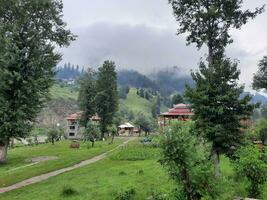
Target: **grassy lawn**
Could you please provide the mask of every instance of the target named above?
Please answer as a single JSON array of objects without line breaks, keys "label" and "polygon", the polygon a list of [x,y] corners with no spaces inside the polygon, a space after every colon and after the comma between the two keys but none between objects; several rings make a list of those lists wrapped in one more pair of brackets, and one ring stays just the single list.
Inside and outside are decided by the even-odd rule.
[{"label": "grassy lawn", "polygon": [[[63,187],[67,185],[72,187],[77,193],[73,196],[67,197],[67,199],[73,199],[77,200],[88,199],[101,200],[114,199],[118,192],[126,188],[134,188],[136,192],[135,199],[145,199],[150,196],[152,191],[166,193],[172,189],[172,184],[168,177],[168,176],[157,161],[159,154],[159,150],[154,148],[147,147],[143,147],[137,144],[136,140],[127,147],[122,148],[111,154],[110,157],[88,166],[54,177],[43,182],[0,195],[0,199],[10,200],[17,199],[23,200],[30,199],[48,200],[49,199],[66,199],[62,194]],[[141,147],[145,153],[140,153]],[[137,148],[137,151],[132,151]]]},{"label": "grassy lawn", "polygon": [[[144,146],[136,140],[126,146],[121,148],[110,154],[110,156],[100,161],[73,171],[56,176],[45,181],[0,195],[0,200],[12,200],[16,199],[21,200],[35,199],[44,200],[61,200],[65,199],[76,200],[90,199],[99,200],[103,200],[116,199],[117,194],[126,189],[133,188],[135,191],[134,200],[141,200],[146,199],[151,196],[152,191],[163,194],[167,194],[174,189],[175,185],[169,178],[168,174],[166,172],[158,162],[160,155],[160,149]],[[217,184],[221,185],[221,192],[222,196],[217,198],[220,200],[229,200],[236,196],[246,196],[245,188],[246,184],[244,181],[237,181],[234,177],[234,171],[228,158],[222,157],[221,159],[222,181]],[[63,190],[66,186],[74,190],[76,192],[70,196],[63,195]],[[267,199],[267,184],[264,188],[264,193],[262,199]]]},{"label": "grassy lawn", "polygon": [[[71,141],[63,141],[55,143],[55,145],[49,144],[44,144],[36,146],[30,147],[19,147],[8,151],[8,163],[4,165],[0,165],[0,187],[7,186],[31,177],[62,168],[75,164],[83,160],[88,159],[112,149],[116,146],[122,143],[125,140],[116,138],[111,146],[110,144],[109,146],[108,141],[102,142],[104,141],[96,142],[96,143],[94,148],[87,148],[91,144],[81,142],[81,149],[73,149],[69,148]],[[59,159],[42,162],[32,166],[26,166],[30,163],[26,160],[40,156],[57,156]]]}]

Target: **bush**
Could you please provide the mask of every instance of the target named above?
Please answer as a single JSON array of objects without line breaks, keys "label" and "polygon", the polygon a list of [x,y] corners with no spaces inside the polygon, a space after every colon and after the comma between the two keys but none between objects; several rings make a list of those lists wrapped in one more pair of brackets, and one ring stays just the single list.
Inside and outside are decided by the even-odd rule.
[{"label": "bush", "polygon": [[64,185],[62,192],[62,195],[66,197],[71,196],[72,196],[78,193],[75,189],[68,185]]},{"label": "bush", "polygon": [[128,174],[127,173],[123,171],[120,171],[119,174],[120,176],[124,176]]},{"label": "bush", "polygon": [[215,171],[211,161],[209,158],[209,154],[211,148],[203,143],[199,142],[199,139],[193,134],[194,128],[194,124],[191,122],[177,122],[173,124],[172,123],[171,127],[165,129],[165,132],[162,138],[161,144],[163,152],[163,156],[160,161],[162,165],[166,168],[169,173],[170,177],[177,183],[177,188],[181,188],[181,193],[187,195],[185,199],[189,199],[200,200],[202,197],[207,198],[213,198],[218,197],[217,183],[218,181],[215,176]]},{"label": "bush", "polygon": [[167,196],[169,195],[163,194],[160,192],[154,190],[153,189],[150,193],[148,198],[146,199],[151,200],[167,200],[168,199]]},{"label": "bush", "polygon": [[130,187],[132,188],[128,188],[123,190],[116,195],[115,200],[132,200],[135,194],[136,193],[134,188]]},{"label": "bush", "polygon": [[137,174],[140,175],[144,175],[144,170],[140,169],[141,170],[138,170]]},{"label": "bush", "polygon": [[259,197],[262,191],[262,187],[263,185],[267,180],[267,172],[266,155],[261,152],[257,147],[251,145],[251,146],[244,147],[238,150],[236,154],[237,159],[238,158],[235,162],[235,169],[237,173],[237,177],[241,179],[246,178],[249,183],[247,190],[248,193],[251,198],[255,198]]}]

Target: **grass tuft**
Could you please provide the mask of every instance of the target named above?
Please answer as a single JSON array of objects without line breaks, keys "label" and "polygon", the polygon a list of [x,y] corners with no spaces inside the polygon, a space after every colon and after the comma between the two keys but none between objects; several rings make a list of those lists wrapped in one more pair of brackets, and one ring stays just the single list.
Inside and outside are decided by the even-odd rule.
[{"label": "grass tuft", "polygon": [[73,187],[68,185],[64,185],[63,189],[62,190],[62,195],[65,197],[67,197],[75,195],[78,193]]}]

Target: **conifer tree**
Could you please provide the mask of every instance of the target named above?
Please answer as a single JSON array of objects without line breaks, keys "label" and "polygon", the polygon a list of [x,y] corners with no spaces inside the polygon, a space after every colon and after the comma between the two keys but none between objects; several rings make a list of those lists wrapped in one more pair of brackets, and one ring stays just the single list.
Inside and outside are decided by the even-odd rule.
[{"label": "conifer tree", "polygon": [[70,31],[66,29],[66,24],[62,19],[62,13],[63,5],[61,0],[49,0],[43,1],[23,0],[0,0],[0,93],[0,163],[6,162],[7,148],[11,138],[25,138],[31,129],[34,121],[38,113],[44,105],[49,89],[53,84],[54,73],[56,64],[60,61],[61,57],[55,50],[55,46],[68,46],[70,42],[75,38]]},{"label": "conifer tree", "polygon": [[95,100],[96,94],[96,74],[92,69],[88,69],[88,71],[82,75],[82,76],[79,81],[80,88],[79,93],[78,100],[81,111],[83,111],[82,116],[80,122],[82,126],[87,127],[90,117],[91,117],[96,114],[96,104]]},{"label": "conifer tree", "polygon": [[205,137],[212,143],[212,153],[217,171],[219,174],[219,157],[220,153],[224,153],[231,154],[233,150],[239,146],[241,141],[240,126],[239,119],[248,115],[253,111],[253,105],[248,105],[250,98],[248,95],[240,100],[240,95],[243,91],[243,87],[238,86],[237,82],[240,73],[237,69],[237,63],[233,63],[224,56],[226,46],[233,42],[229,32],[231,28],[239,29],[251,19],[255,18],[256,16],[264,11],[264,6],[258,8],[254,11],[246,10],[242,9],[243,0],[226,1],[222,0],[168,0],[172,6],[174,15],[179,25],[178,34],[188,33],[187,38],[188,44],[195,43],[199,49],[205,44],[208,49],[208,65],[203,60],[200,64],[199,72],[191,74],[196,84],[193,88],[187,87],[186,96],[194,109],[196,124],[199,131]]},{"label": "conifer tree", "polygon": [[103,66],[98,69],[98,74],[96,86],[97,92],[96,100],[97,112],[99,116],[101,119],[100,123],[101,133],[101,137],[103,138],[105,133],[107,133],[107,127],[113,123],[113,119],[117,111],[118,107],[118,101],[117,80],[117,75],[115,69],[116,67],[114,62],[112,61],[105,61],[103,65]]},{"label": "conifer tree", "polygon": [[265,89],[266,91],[267,87],[267,56],[264,56],[262,60],[261,59],[258,65],[259,68],[257,72],[254,76],[253,81],[253,88],[256,89]]}]

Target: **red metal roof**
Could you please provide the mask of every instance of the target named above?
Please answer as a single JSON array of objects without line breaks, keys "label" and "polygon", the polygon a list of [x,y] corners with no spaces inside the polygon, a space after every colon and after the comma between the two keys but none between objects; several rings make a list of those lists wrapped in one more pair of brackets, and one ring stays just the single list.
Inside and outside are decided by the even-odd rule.
[{"label": "red metal roof", "polygon": [[165,112],[160,115],[164,116],[175,116],[186,115],[190,116],[195,114],[192,111],[192,110],[189,105],[183,104],[176,104],[178,105],[173,105],[175,106],[171,109],[169,109],[169,112]]}]

